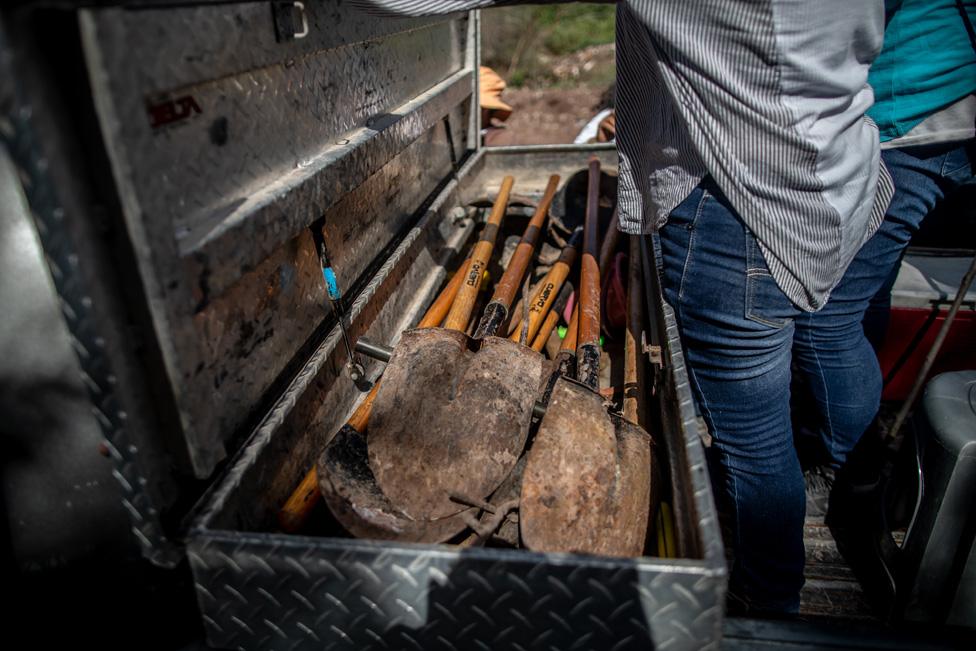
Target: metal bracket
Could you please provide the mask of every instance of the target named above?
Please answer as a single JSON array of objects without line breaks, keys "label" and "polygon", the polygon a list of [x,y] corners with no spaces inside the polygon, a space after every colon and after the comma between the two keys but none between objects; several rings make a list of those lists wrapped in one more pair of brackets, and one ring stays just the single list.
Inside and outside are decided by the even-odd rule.
[{"label": "metal bracket", "polygon": [[647,333],[642,330],[641,333],[641,349],[643,353],[647,355],[652,364],[660,368],[663,366],[663,362],[662,349],[660,345],[647,344]]},{"label": "metal bracket", "polygon": [[[277,41],[281,42],[301,39],[307,36],[309,32],[308,20],[303,2],[294,0],[273,0],[271,6]],[[296,29],[296,25],[300,25],[301,29]]]}]

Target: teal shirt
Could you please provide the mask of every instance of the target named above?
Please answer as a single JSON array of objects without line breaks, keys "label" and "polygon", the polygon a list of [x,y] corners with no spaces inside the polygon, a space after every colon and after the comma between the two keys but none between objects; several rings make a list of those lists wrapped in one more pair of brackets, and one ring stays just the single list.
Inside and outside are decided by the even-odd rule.
[{"label": "teal shirt", "polygon": [[[976,47],[972,42],[956,0],[886,0],[887,23],[882,51],[870,69],[869,82],[875,92],[875,104],[867,113],[879,126],[882,142],[903,136],[927,117],[976,91]],[[976,23],[976,0],[962,0],[962,5],[972,23]]]}]

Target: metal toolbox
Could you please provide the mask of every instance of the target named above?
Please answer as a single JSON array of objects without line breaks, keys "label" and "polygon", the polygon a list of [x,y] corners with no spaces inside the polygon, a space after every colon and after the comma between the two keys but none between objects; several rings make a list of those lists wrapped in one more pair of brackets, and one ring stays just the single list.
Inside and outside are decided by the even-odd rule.
[{"label": "metal toolbox", "polygon": [[[390,343],[424,311],[474,228],[463,206],[493,191],[504,174],[515,174],[517,194],[539,195],[550,173],[570,174],[595,154],[613,168],[617,155],[606,147],[573,146],[481,148],[477,105],[478,13],[423,19],[375,19],[339,3],[248,2],[192,5],[156,3],[82,9],[58,20],[48,39],[66,36],[80,57],[54,73],[30,56],[46,46],[30,16],[8,15],[0,26],[1,68],[16,82],[4,89],[2,135],[18,166],[133,525],[147,559],[169,567],[188,557],[209,645],[221,648],[631,648],[704,648],[718,645],[726,584],[725,560],[692,401],[673,318],[655,282],[648,283],[653,318],[646,333],[664,360],[655,373],[655,433],[673,501],[679,558],[620,559],[440,545],[392,544],[338,537],[322,522],[322,535],[290,536],[274,532],[276,510],[362,395],[345,375],[336,320],[327,305],[308,227],[320,217],[346,297],[352,334]],[[73,68],[88,80],[82,93],[61,83]]]}]

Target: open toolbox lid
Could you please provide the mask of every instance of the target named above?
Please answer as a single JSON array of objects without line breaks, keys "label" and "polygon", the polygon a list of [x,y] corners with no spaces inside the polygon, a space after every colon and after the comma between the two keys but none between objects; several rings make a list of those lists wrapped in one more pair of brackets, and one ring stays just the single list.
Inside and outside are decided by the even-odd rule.
[{"label": "open toolbox lid", "polygon": [[334,325],[308,226],[324,217],[324,233],[347,305],[362,293],[428,204],[478,145],[476,13],[424,19],[380,19],[339,3],[243,2],[239,3],[136,3],[97,7],[17,8],[4,10],[0,24],[0,68],[4,77],[0,133],[18,168],[92,400],[137,537],[147,558],[165,566],[177,562],[186,512]]}]

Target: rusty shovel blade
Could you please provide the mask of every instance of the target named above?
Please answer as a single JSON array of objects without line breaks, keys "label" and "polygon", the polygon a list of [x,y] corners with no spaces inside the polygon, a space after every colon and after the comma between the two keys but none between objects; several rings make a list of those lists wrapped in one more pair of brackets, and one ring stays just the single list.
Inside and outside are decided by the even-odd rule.
[{"label": "rusty shovel blade", "polygon": [[640,556],[644,549],[649,509],[651,448],[650,437],[642,428],[606,411],[600,395],[575,382],[560,377],[554,385],[550,402],[528,455],[522,486],[519,523],[523,544],[534,551],[588,553],[615,556]]},{"label": "rusty shovel blade", "polygon": [[575,382],[559,377],[552,389],[552,396],[527,457],[519,513],[519,526],[524,546],[536,551],[599,554],[607,556],[640,556],[644,550],[650,506],[651,476],[651,438],[643,428],[607,411],[599,394]]},{"label": "rusty shovel blade", "polygon": [[600,553],[608,522],[607,517],[614,495],[617,453],[614,428],[599,395],[573,382],[560,378],[555,382],[547,409],[528,455],[522,486],[519,523],[522,540],[528,548],[537,551]]},{"label": "rusty shovel blade", "polygon": [[326,446],[317,464],[320,491],[334,517],[349,533],[357,537],[385,540],[434,543],[448,540],[467,528],[462,513],[438,520],[413,520],[393,505],[378,487],[368,462],[366,440],[363,434],[347,424],[343,426]]},{"label": "rusty shovel blade", "polygon": [[603,554],[614,556],[641,556],[645,547],[650,513],[652,478],[652,441],[649,433],[641,427],[618,416],[609,414],[614,426],[617,443],[617,482],[615,488],[612,507],[610,511],[609,535],[604,539]]},{"label": "rusty shovel blade", "polygon": [[368,442],[369,464],[383,493],[403,512],[417,521],[449,517],[466,508],[456,498],[482,500],[491,495],[511,472],[524,448],[545,364],[543,357],[530,349],[501,338],[487,337],[477,342],[460,332],[438,328],[405,331],[388,365],[373,407]]}]

